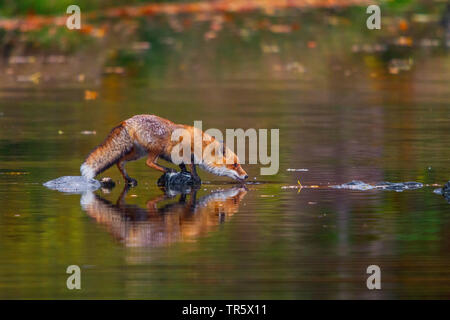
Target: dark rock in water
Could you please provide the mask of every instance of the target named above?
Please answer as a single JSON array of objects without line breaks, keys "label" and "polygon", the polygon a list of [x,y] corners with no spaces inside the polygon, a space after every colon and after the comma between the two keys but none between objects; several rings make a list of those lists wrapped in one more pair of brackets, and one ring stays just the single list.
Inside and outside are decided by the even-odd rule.
[{"label": "dark rock in water", "polygon": [[109,177],[105,177],[101,179],[100,182],[102,188],[111,189],[115,187],[115,182]]},{"label": "dark rock in water", "polygon": [[409,189],[416,189],[424,187],[422,183],[414,182],[405,182],[404,185]]},{"label": "dark rock in water", "polygon": [[447,196],[450,196],[450,181],[446,183],[442,189],[443,190],[443,194]]},{"label": "dark rock in water", "polygon": [[399,191],[399,192],[404,190],[408,188],[403,184],[401,183],[388,183],[390,184],[385,184],[381,186],[376,186],[378,189],[394,191]]},{"label": "dark rock in water", "polygon": [[163,187],[167,189],[176,190],[179,192],[183,192],[190,188],[194,186],[198,186],[201,184],[201,180],[193,176],[188,172],[172,172],[170,173],[165,173],[159,178],[157,182],[158,186]]},{"label": "dark rock in water", "polygon": [[434,192],[441,195],[446,199],[449,204],[450,202],[450,181],[446,183],[443,188],[435,189]]},{"label": "dark rock in water", "polygon": [[64,176],[47,182],[42,185],[50,189],[68,193],[83,193],[89,191],[94,191],[101,187],[101,183],[93,178],[89,180],[82,176]]},{"label": "dark rock in water", "polygon": [[418,182],[409,182],[399,183],[383,182],[375,185],[375,188],[379,189],[395,191],[399,191],[400,192],[406,190],[412,190],[419,189],[423,187],[423,184]]}]

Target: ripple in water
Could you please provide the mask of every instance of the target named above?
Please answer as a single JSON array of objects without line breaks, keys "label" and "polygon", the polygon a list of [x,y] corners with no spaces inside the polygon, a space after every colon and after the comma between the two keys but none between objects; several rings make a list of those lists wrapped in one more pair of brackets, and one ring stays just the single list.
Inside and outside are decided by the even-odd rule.
[{"label": "ripple in water", "polygon": [[381,182],[374,184],[369,184],[356,180],[351,181],[351,182],[339,185],[331,186],[332,188],[339,189],[362,190],[374,190],[372,189],[381,190],[387,190],[392,191],[401,192],[405,190],[413,190],[422,188],[424,184],[417,182],[402,182],[398,183],[386,182]]}]

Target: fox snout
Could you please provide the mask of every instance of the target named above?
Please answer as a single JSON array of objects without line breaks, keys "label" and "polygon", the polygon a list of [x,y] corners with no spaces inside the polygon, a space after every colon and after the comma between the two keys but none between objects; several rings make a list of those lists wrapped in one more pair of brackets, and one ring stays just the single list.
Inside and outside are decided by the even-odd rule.
[{"label": "fox snout", "polygon": [[240,180],[246,180],[248,178],[248,174],[244,171],[246,170],[241,169],[243,168],[239,166],[240,168],[240,170],[238,172]]},{"label": "fox snout", "polygon": [[233,175],[234,176],[230,177],[236,180],[244,180],[248,178],[248,174],[246,172],[239,163],[236,162],[236,163],[229,165],[227,165],[227,169],[233,171]]}]

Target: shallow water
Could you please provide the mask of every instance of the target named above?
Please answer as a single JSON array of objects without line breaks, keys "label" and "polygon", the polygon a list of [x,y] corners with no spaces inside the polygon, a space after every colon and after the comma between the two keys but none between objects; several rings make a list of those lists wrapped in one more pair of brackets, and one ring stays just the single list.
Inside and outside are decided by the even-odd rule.
[{"label": "shallow water", "polygon": [[[1,89],[0,115],[0,298],[115,298],[174,299],[217,298],[237,299],[382,298],[450,298],[450,205],[433,189],[449,180],[450,141],[448,131],[450,124],[450,61],[446,53],[424,54],[416,59],[414,69],[399,75],[386,75],[382,61],[367,63],[367,59],[348,52],[338,57],[323,49],[320,55],[306,53],[298,57],[308,70],[304,76],[273,72],[269,64],[289,63],[289,58],[265,57],[258,60],[242,55],[221,56],[216,65],[200,64],[198,73],[179,75],[171,69],[145,77],[103,75],[97,84],[98,100],[83,101],[84,89],[76,87]],[[46,189],[41,183],[62,176],[79,175],[79,167],[84,158],[118,122],[138,113],[153,113],[179,123],[193,124],[193,120],[203,120],[203,128],[280,128],[280,170],[276,176],[259,176],[259,165],[245,165],[251,183],[244,188],[202,172],[202,188],[184,197],[176,192],[166,195],[156,184],[159,174],[147,168],[143,160],[128,164],[128,172],[140,182],[137,187],[124,192],[117,169],[113,167],[104,173],[120,183],[111,192],[100,190],[82,195],[61,193]],[[384,190],[342,190],[331,187],[359,179],[366,183],[415,181],[425,184],[423,188],[399,192]],[[74,264],[82,268],[82,290],[72,292],[66,288],[66,267]],[[379,264],[382,272],[382,290],[369,291],[366,287],[366,267]]]}]

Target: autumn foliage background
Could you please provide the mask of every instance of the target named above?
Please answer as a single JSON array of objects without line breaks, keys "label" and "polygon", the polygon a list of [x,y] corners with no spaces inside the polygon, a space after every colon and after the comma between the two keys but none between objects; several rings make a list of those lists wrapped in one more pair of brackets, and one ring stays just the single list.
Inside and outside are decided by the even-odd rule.
[{"label": "autumn foliage background", "polygon": [[[444,0],[408,0],[376,1],[352,0],[220,0],[216,1],[58,0],[0,0],[0,242],[0,298],[54,298],[297,299],[449,298],[449,251],[450,245],[448,203],[432,190],[448,181],[449,140],[450,10]],[[69,195],[46,189],[41,183],[63,176],[77,175],[85,156],[119,123],[134,114],[153,113],[179,123],[192,124],[194,120],[202,120],[205,128],[280,128],[280,171],[274,176],[259,176],[259,164],[243,166],[250,176],[249,189],[234,216],[194,240],[156,248],[142,246],[128,247],[136,235],[132,218],[137,214],[89,216],[80,205],[80,195]],[[143,160],[127,164],[128,173],[140,182],[126,197],[130,210],[146,211],[150,202],[164,197],[164,192],[155,184],[161,173],[149,169]],[[415,181],[425,184],[421,189],[402,192],[339,190],[330,187],[358,179],[366,183]],[[366,266],[378,263],[383,269],[383,290],[371,292],[365,288]],[[67,290],[65,268],[73,263],[84,267],[82,290],[77,293]],[[113,191],[98,190],[95,194],[114,204],[123,190],[123,180],[115,167],[103,173],[118,182]],[[230,182],[200,171],[203,183],[199,198],[218,189],[233,187]],[[367,30],[367,3],[381,5],[381,30]],[[66,29],[66,8],[73,3],[81,7],[81,30]],[[182,226],[174,214],[157,215],[171,232]],[[114,221],[121,238],[103,225],[104,221]]]}]

